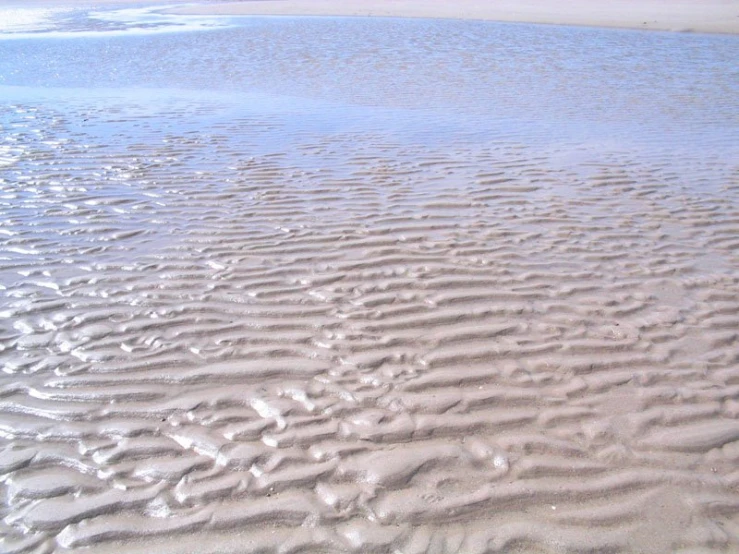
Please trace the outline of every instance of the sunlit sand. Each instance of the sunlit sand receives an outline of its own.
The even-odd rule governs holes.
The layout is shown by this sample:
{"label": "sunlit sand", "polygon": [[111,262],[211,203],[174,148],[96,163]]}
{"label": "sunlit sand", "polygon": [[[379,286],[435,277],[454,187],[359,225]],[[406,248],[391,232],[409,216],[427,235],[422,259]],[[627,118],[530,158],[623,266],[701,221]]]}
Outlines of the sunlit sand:
{"label": "sunlit sand", "polygon": [[[266,1],[188,7],[34,2],[6,9],[0,44],[0,551],[43,553],[244,553],[735,552],[739,547],[739,344],[739,82],[735,73],[739,50],[731,2],[700,3],[705,9],[664,2],[573,3],[501,3],[375,2]],[[697,33],[637,32],[648,29],[693,29]],[[409,17],[333,17],[371,14]]]}

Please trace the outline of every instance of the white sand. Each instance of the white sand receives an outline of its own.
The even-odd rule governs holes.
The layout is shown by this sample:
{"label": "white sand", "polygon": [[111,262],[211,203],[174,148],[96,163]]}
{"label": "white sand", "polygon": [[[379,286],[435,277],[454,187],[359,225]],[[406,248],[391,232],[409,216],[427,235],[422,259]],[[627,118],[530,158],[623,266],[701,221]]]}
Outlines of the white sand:
{"label": "white sand", "polygon": [[555,0],[501,0],[493,2],[482,0],[458,0],[453,2],[441,0],[344,0],[340,2],[332,0],[258,0],[240,2],[204,4],[178,10],[179,13],[206,14],[269,15],[321,15],[453,18],[555,24],[598,26],[643,29],[724,33],[739,33],[739,3],[735,0],[704,0],[698,1],[672,0],[570,0],[566,2]]}

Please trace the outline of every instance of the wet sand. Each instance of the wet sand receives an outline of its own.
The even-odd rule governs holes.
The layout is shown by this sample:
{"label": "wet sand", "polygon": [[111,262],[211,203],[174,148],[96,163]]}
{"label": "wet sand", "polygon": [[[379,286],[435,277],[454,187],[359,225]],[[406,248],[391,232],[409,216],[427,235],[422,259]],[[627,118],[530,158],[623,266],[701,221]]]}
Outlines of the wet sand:
{"label": "wet sand", "polygon": [[708,0],[699,2],[660,0],[616,0],[612,1],[570,0],[565,2],[556,0],[460,0],[453,2],[441,0],[393,0],[347,0],[339,2],[331,0],[249,0],[224,3],[202,4],[198,6],[179,9],[177,13],[251,15],[316,15],[422,17],[472,19],[511,22],[543,23],[676,31],[686,31],[739,34],[739,4],[733,0]]}
{"label": "wet sand", "polygon": [[0,551],[11,553],[389,553],[736,552],[739,547],[739,137],[737,86],[729,72],[738,49],[732,37],[424,21],[265,18],[218,30],[106,37],[109,26],[73,19],[64,38],[0,41]]}

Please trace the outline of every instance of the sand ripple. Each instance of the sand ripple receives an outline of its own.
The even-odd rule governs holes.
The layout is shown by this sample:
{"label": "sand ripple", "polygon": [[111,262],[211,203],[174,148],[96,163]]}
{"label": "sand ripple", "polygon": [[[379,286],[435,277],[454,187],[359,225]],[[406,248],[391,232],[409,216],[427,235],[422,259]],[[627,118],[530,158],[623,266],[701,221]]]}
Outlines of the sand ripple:
{"label": "sand ripple", "polygon": [[6,168],[2,183],[2,380],[0,418],[4,551],[48,552],[129,541],[124,551],[185,552],[197,539],[199,552],[273,551],[368,552],[613,551],[656,552],[737,547],[739,374],[737,370],[739,183],[728,167],[694,171],[721,181],[719,194],[679,186],[665,158],[621,151],[568,171],[558,164],[557,154],[505,143],[491,149],[457,144],[454,152],[368,136],[305,135],[295,152],[246,156],[229,141],[246,123],[235,121],[214,134],[172,135],[152,127],[148,146],[123,137],[115,147],[88,143],[56,114],[35,106],[15,106],[3,115],[24,148]]}
{"label": "sand ripple", "polygon": [[[490,116],[476,127],[453,126],[448,113],[337,106],[330,117],[314,106],[252,103],[249,96],[130,90],[68,92],[26,88],[0,107],[0,537],[3,552],[463,552],[730,552],[739,548],[739,337],[739,181],[731,123],[721,118],[737,106],[728,99],[703,121],[695,105],[671,135],[653,121],[632,141],[633,120],[619,137],[583,138],[560,120],[499,127],[483,95],[459,95]],[[353,74],[339,83],[340,95],[356,78]],[[608,118],[632,112],[617,106]]]}

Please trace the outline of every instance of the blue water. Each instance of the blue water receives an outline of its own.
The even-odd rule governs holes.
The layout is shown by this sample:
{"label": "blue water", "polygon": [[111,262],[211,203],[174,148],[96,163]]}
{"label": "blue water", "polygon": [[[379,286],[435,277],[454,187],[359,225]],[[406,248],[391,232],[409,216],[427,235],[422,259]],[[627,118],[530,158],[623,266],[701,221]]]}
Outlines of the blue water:
{"label": "blue water", "polygon": [[512,114],[596,122],[693,122],[706,124],[737,123],[739,94],[739,41],[737,37],[463,21],[350,18],[295,18],[255,17],[224,20],[239,26],[201,32],[119,35],[112,31],[66,33],[65,38],[43,38],[0,41],[0,80],[2,84],[41,87],[130,87],[171,88],[295,95],[307,98],[362,105],[447,109],[495,116]]}
{"label": "blue water", "polygon": [[[410,19],[303,17],[205,18],[163,15],[151,10],[128,10],[88,13],[77,10],[58,17],[44,32],[0,34],[0,97],[7,103],[38,103],[55,110],[73,127],[79,119],[98,123],[96,132],[110,135],[106,117],[85,118],[83,113],[106,114],[114,105],[135,118],[161,118],[147,132],[161,131],[167,127],[198,130],[239,118],[268,118],[276,127],[263,135],[260,144],[276,147],[300,142],[300,133],[323,134],[372,132],[408,144],[483,146],[500,140],[544,147],[598,144],[607,149],[654,149],[673,152],[677,161],[712,156],[728,162],[739,157],[739,41],[738,37],[465,21]],[[128,124],[118,120],[118,130]]]}

